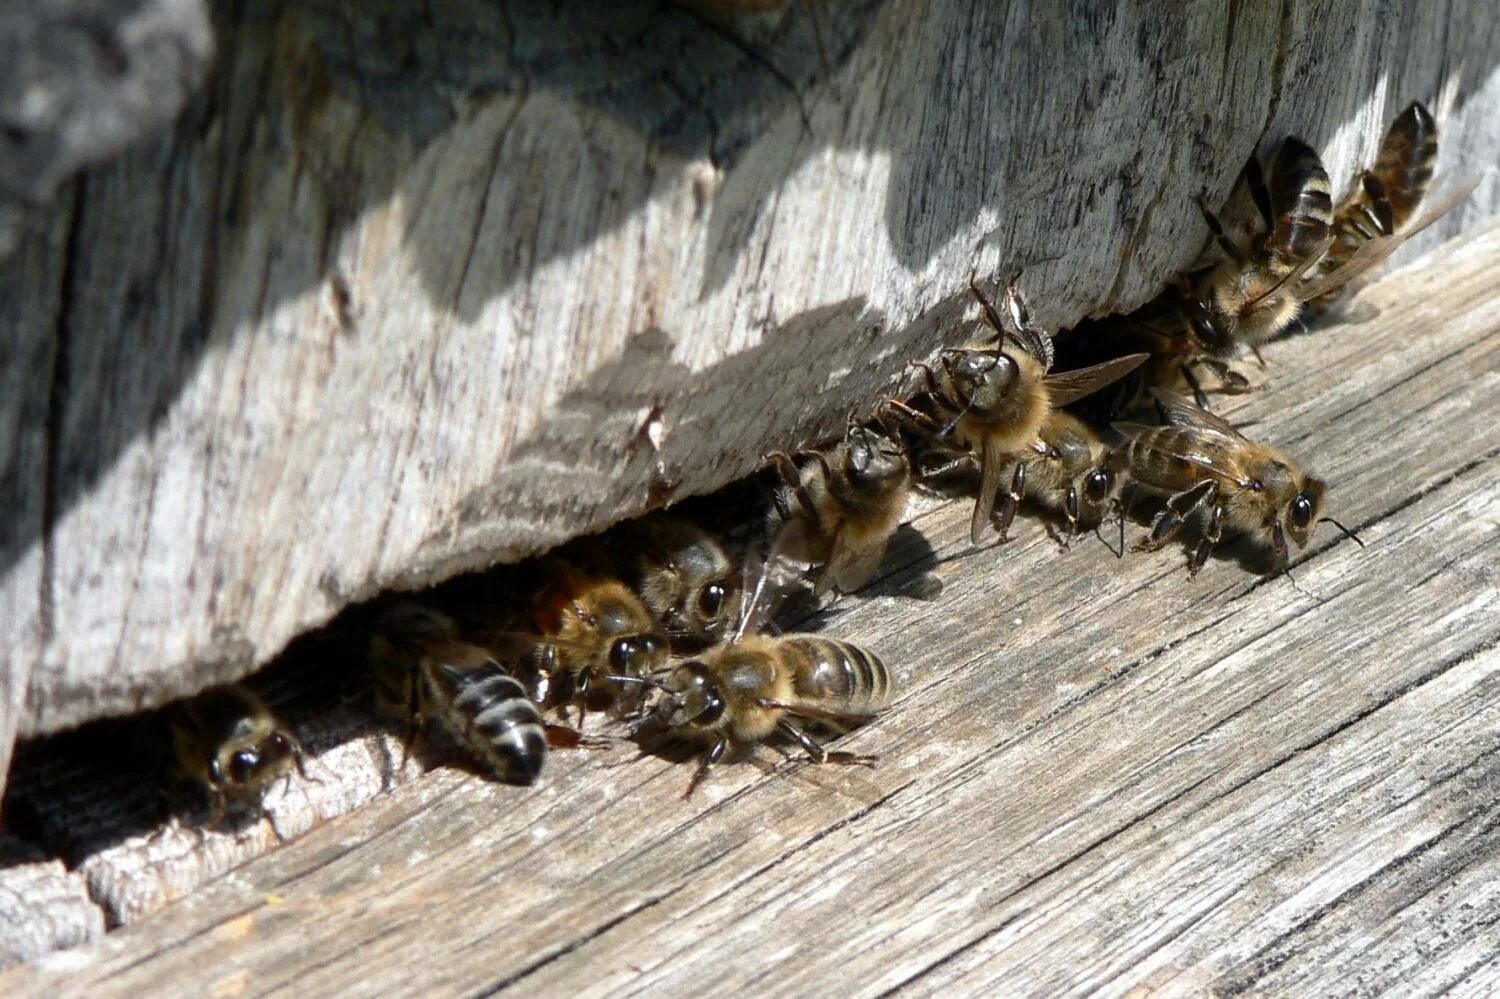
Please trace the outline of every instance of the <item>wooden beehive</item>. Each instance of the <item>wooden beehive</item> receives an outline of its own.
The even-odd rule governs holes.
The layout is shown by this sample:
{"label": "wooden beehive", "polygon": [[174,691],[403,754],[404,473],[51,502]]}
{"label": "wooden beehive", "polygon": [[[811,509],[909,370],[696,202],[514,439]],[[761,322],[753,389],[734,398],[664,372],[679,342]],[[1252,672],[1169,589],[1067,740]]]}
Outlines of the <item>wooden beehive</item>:
{"label": "wooden beehive", "polygon": [[[822,435],[899,379],[903,363],[958,338],[967,276],[1025,269],[1028,300],[1049,328],[1141,304],[1202,248],[1194,195],[1222,198],[1251,150],[1300,134],[1345,183],[1399,106],[1421,97],[1442,110],[1446,174],[1478,174],[1496,161],[1499,29],[1486,11],[1415,5],[1083,6],[1068,14],[1007,4],[833,0],[738,16],[652,3],[347,6],[303,0],[220,12],[215,68],[172,129],[81,175],[35,223],[0,271],[0,336],[6,337],[7,508],[20,512],[4,542],[5,672],[0,744],[151,706],[253,670],[353,601],[523,555],[750,473],[765,450]],[[1379,321],[1273,347],[1268,391],[1229,409],[1317,465],[1370,548],[1322,538],[1295,591],[1225,567],[1189,585],[1174,558],[1111,560],[1089,548],[1059,556],[1038,529],[1003,552],[965,552],[961,506],[923,513],[870,600],[846,602],[831,623],[899,662],[909,691],[890,717],[858,739],[891,761],[876,773],[728,774],[691,806],[677,802],[681,773],[665,763],[561,759],[545,789],[526,795],[442,771],[378,797],[378,783],[329,807],[376,799],[67,962],[13,974],[14,989],[146,989],[191,974],[229,989],[394,990],[425,972],[447,987],[802,989],[841,978],[872,988],[1335,986],[1370,937],[1441,923],[1443,940],[1391,947],[1368,975],[1480,975],[1493,943],[1494,832],[1471,803],[1494,789],[1495,395],[1493,180],[1421,241],[1472,234],[1372,293]],[[105,872],[58,871],[60,899],[93,895],[162,859],[139,851]],[[221,868],[275,844],[260,829],[222,849]]]}

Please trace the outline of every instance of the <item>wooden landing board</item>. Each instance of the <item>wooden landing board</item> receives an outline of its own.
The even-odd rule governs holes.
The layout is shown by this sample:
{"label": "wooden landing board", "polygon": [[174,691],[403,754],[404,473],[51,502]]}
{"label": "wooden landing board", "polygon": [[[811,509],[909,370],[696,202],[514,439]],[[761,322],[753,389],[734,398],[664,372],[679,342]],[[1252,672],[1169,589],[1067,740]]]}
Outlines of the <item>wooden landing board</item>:
{"label": "wooden landing board", "polygon": [[213,994],[358,995],[407,991],[584,994],[989,992],[1163,994],[1380,991],[1483,993],[1500,986],[1500,281],[1500,224],[1492,224],[1367,292],[1380,319],[1289,339],[1268,349],[1267,390],[1221,407],[1255,436],[1285,447],[1332,483],[1328,511],[1361,534],[1363,549],[1325,526],[1288,577],[1261,580],[1227,557],[1189,581],[1181,548],[1116,560],[1092,539],[1062,553],[1034,518],[1021,521],[1016,544],[970,550],[964,502],[940,504],[916,518],[870,591],[827,614],[826,630],[878,650],[896,670],[903,690],[893,711],[840,745],[884,755],[880,768],[720,766],[692,801],[680,800],[690,768],[632,752],[557,754],[543,787],[521,792],[447,769],[432,772],[243,866],[178,903],[88,946],[0,976],[4,994],[142,994],[169,987]]}

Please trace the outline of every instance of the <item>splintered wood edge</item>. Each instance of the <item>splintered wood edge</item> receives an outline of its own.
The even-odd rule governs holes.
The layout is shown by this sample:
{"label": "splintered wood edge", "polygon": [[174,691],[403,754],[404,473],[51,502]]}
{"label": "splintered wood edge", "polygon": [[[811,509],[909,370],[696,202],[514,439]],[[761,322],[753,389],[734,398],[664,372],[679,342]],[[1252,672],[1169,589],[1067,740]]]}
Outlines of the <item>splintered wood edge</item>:
{"label": "splintered wood edge", "polygon": [[1490,713],[1499,681],[1500,431],[1500,300],[1491,277],[1500,254],[1500,224],[1492,223],[1368,291],[1380,319],[1293,338],[1268,348],[1267,390],[1226,404],[1228,418],[1292,452],[1331,482],[1329,511],[1360,533],[1364,548],[1325,528],[1287,576],[1262,581],[1222,558],[1189,582],[1177,548],[1115,562],[1094,542],[1061,553],[1030,518],[1012,546],[970,550],[963,502],[938,504],[901,535],[880,581],[828,614],[828,631],[872,647],[895,666],[903,691],[891,712],[844,743],[885,757],[880,769],[721,766],[691,803],[680,800],[687,768],[627,754],[557,754],[544,786],[523,791],[440,769],[311,832],[101,942],[0,978],[13,996],[66,988],[125,995],[189,980],[216,988],[293,986],[308,995],[407,988],[650,992],[806,989],[811,982],[854,981],[871,990],[1148,988],[1325,990],[1355,982],[1492,980],[1500,827],[1473,806],[1500,785],[1500,737]]}

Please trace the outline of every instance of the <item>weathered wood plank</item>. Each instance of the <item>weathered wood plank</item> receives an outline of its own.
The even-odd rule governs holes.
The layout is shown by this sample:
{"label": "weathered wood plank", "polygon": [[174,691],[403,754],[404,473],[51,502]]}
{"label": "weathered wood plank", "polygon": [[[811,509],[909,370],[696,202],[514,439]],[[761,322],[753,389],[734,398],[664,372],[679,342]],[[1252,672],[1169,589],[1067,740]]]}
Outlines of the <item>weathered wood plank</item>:
{"label": "weathered wood plank", "polygon": [[1060,552],[1033,520],[1013,546],[970,551],[964,503],[941,504],[917,518],[869,595],[844,601],[828,615],[828,630],[879,650],[896,666],[905,690],[889,715],[845,741],[885,757],[880,769],[721,767],[692,802],[680,801],[687,768],[650,757],[561,755],[544,786],[526,793],[448,771],[432,772],[84,950],[0,978],[9,995],[69,989],[126,994],[191,981],[208,990],[362,994],[419,987],[448,993],[514,987],[551,993],[805,992],[836,983],[855,992],[1165,990],[1485,989],[1500,936],[1493,877],[1500,833],[1489,808],[1500,769],[1500,462],[1500,292],[1491,278],[1500,247],[1498,223],[1370,290],[1381,318],[1272,345],[1267,390],[1228,408],[1266,439],[1286,445],[1332,482],[1331,511],[1361,532],[1365,549],[1327,530],[1288,578],[1261,581],[1221,558],[1190,582],[1179,550],[1114,561],[1095,543]]}
{"label": "weathered wood plank", "polygon": [[[1069,19],[1023,5],[903,0],[788,4],[781,11],[729,26],[659,2],[555,5],[396,1],[378,9],[302,0],[284,5],[219,6],[219,67],[174,133],[86,176],[0,273],[0,335],[26,369],[7,364],[5,508],[24,512],[0,539],[0,662],[6,663],[0,742],[154,704],[248,672],[353,600],[526,554],[677,496],[707,491],[749,472],[764,451],[824,432],[895,380],[903,362],[957,336],[965,276],[1023,267],[1036,314],[1051,325],[1141,302],[1193,257],[1203,235],[1192,197],[1223,194],[1253,147],[1294,131],[1327,152],[1331,173],[1347,179],[1402,103],[1448,94],[1442,169],[1461,175],[1493,163],[1500,144],[1499,23],[1475,5],[1286,4],[1082,5]],[[1500,198],[1491,182],[1441,229],[1469,226]],[[641,431],[653,418],[663,435],[655,453]]]}
{"label": "weathered wood plank", "polygon": [[52,952],[78,946],[101,937],[105,928],[104,911],[91,898],[83,878],[65,869],[61,862],[44,856],[34,848],[0,831],[0,939],[0,968],[6,968],[32,960]]}
{"label": "weathered wood plank", "polygon": [[0,139],[0,260],[14,249],[32,216],[42,210],[61,184],[80,167],[112,156],[135,140],[171,123],[207,71],[213,52],[213,40],[207,8],[201,0],[104,0],[84,4],[73,0],[40,0],[0,8],[0,119],[5,123]]}

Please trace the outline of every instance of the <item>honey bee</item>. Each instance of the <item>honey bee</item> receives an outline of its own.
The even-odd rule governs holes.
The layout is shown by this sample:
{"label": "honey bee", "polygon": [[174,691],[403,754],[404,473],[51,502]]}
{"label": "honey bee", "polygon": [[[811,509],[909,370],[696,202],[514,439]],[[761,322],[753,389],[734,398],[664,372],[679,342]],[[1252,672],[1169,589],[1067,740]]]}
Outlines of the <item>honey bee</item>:
{"label": "honey bee", "polygon": [[1250,441],[1222,419],[1167,391],[1151,390],[1163,409],[1168,425],[1115,424],[1115,429],[1127,438],[1126,452],[1131,483],[1166,498],[1163,509],[1156,514],[1148,537],[1136,545],[1136,550],[1153,551],[1169,542],[1191,516],[1203,518],[1202,537],[1189,559],[1189,574],[1196,574],[1226,530],[1244,533],[1269,546],[1277,565],[1284,565],[1288,555],[1288,539],[1300,549],[1307,544],[1315,524],[1326,520],[1362,546],[1357,536],[1330,517],[1320,517],[1327,484],[1304,471],[1286,454],[1270,446]]}
{"label": "honey bee", "polygon": [[[1405,241],[1443,215],[1472,192],[1474,182],[1460,188],[1420,219],[1413,218],[1429,191],[1438,154],[1438,129],[1431,115],[1420,102],[1413,102],[1394,120],[1383,138],[1374,166],[1362,172],[1356,185],[1335,211],[1331,228],[1333,242],[1301,293],[1316,309],[1326,308],[1353,288],[1351,278],[1381,263]],[[1329,283],[1334,275],[1344,276],[1338,284]]]}
{"label": "honey bee", "polygon": [[624,575],[674,645],[702,645],[723,639],[732,629],[737,618],[738,568],[718,539],[691,522],[676,517],[656,516],[625,526],[620,534]]}
{"label": "honey bee", "polygon": [[835,587],[845,594],[859,589],[874,576],[905,511],[911,479],[911,466],[904,446],[894,434],[862,425],[851,411],[843,439],[829,449],[800,452],[794,457],[778,451],[766,456],[775,465],[784,484],[775,499],[784,521],[775,544],[779,552],[792,559],[821,566],[813,591],[819,597]]}
{"label": "honey bee", "polygon": [[[1298,320],[1305,296],[1298,282],[1321,260],[1330,246],[1333,215],[1329,178],[1317,154],[1299,139],[1284,139],[1272,163],[1268,185],[1254,156],[1245,169],[1245,179],[1267,230],[1245,247],[1231,239],[1216,216],[1200,201],[1199,208],[1225,258],[1201,278],[1189,280],[1179,294],[1178,305],[1193,334],[1186,347],[1191,356],[1186,360],[1205,362],[1224,378],[1224,360],[1243,346],[1254,350],[1283,332]],[[1225,379],[1228,386],[1239,388],[1239,381]]]}
{"label": "honey bee", "polygon": [[851,643],[814,634],[746,634],[757,617],[765,613],[768,563],[741,616],[739,627],[731,641],[711,647],[699,656],[678,665],[653,683],[662,694],[648,720],[662,723],[668,737],[708,745],[683,797],[689,798],[711,768],[729,753],[745,751],[777,735],[797,741],[812,762],[875,765],[878,757],[829,751],[795,722],[800,719],[837,730],[873,719],[890,705],[894,685],[890,672],[877,655]]}
{"label": "honey bee", "polygon": [[1068,411],[1054,410],[1048,416],[1034,445],[1022,452],[1020,459],[1026,466],[1026,496],[1063,517],[1067,526],[1067,537],[1070,541],[1080,530],[1098,527],[1112,509],[1119,513],[1119,498],[1125,479],[1127,460],[1125,449],[1109,447],[1101,433]]}
{"label": "honey bee", "polygon": [[[937,412],[937,418],[893,399],[886,402],[891,409],[929,432],[940,447],[951,436],[951,450],[978,458],[981,482],[971,522],[971,543],[979,544],[991,523],[1004,541],[1024,491],[1027,465],[1020,457],[1036,442],[1049,414],[1056,408],[1078,400],[1125,375],[1150,357],[1145,353],[1129,354],[1081,369],[1051,373],[1055,347],[1049,334],[1032,324],[1013,279],[1007,287],[1005,318],[999,313],[970,278],[970,291],[981,305],[985,321],[996,335],[968,347],[944,351],[940,356],[941,374],[924,364],[914,365],[925,374],[927,395]],[[1008,471],[1011,481],[996,513],[995,504]]]}
{"label": "honey bee", "polygon": [[211,799],[212,811],[209,826],[220,824],[229,805],[245,805],[260,809],[262,799],[271,784],[290,773],[294,767],[306,778],[304,752],[295,735],[252,690],[240,684],[213,687],[168,709],[168,721],[178,762],[187,773],[202,783]]}
{"label": "honey bee", "polygon": [[604,573],[589,571],[555,556],[540,564],[541,580],[529,603],[529,630],[517,627],[481,627],[474,632],[474,641],[506,661],[522,664],[536,679],[533,688],[537,702],[563,711],[570,705],[579,707],[580,725],[588,710],[604,710],[619,718],[633,714],[643,701],[645,676],[664,667],[670,646],[650,608],[624,583]]}
{"label": "honey bee", "polygon": [[389,608],[370,640],[369,653],[377,699],[387,707],[404,710],[413,729],[436,718],[471,755],[503,782],[528,785],[536,781],[545,763],[550,735],[524,684],[486,648],[459,639],[457,624],[445,615],[423,606],[406,603]]}

